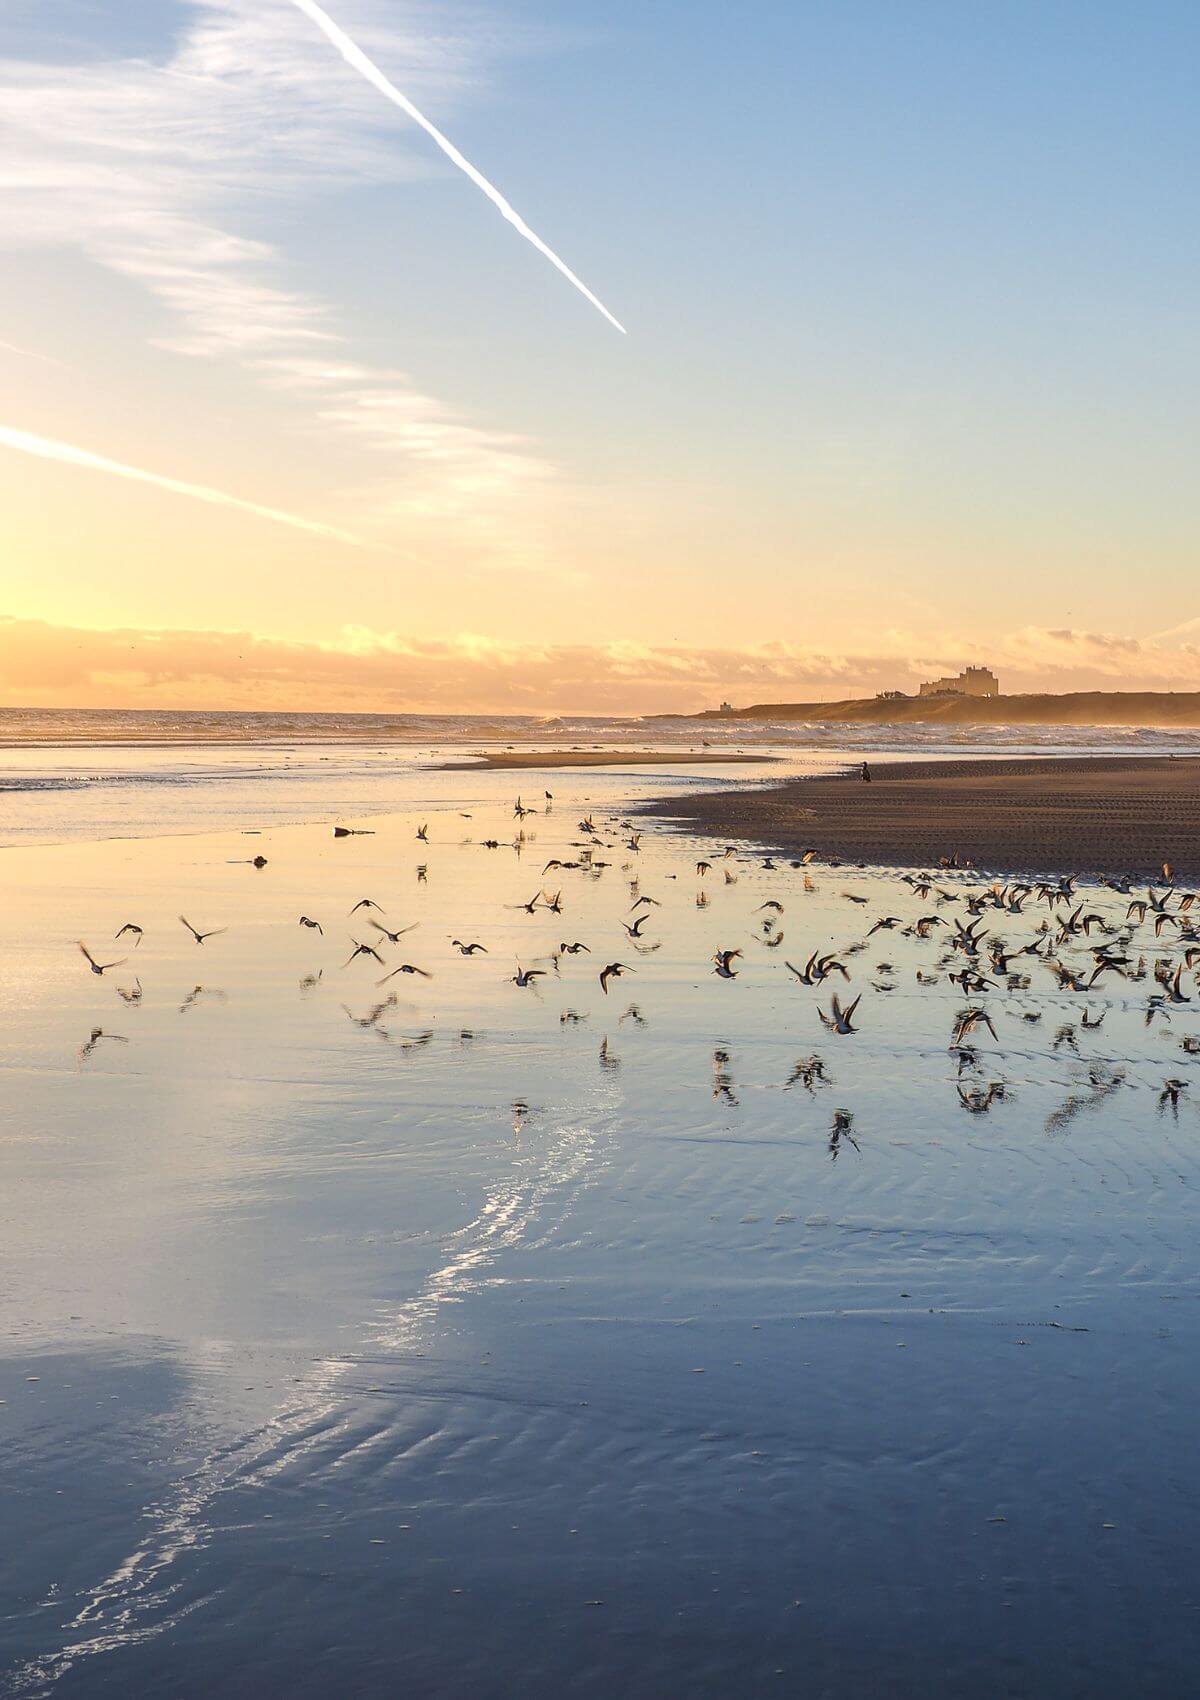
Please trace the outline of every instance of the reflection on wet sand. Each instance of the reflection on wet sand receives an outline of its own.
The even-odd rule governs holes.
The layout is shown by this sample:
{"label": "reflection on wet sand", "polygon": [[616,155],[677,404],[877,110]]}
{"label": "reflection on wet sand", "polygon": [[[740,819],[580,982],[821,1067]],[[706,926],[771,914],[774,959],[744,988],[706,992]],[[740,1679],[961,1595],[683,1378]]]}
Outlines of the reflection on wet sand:
{"label": "reflection on wet sand", "polygon": [[[1188,1670],[1195,1632],[1184,1598],[1194,1490],[1151,1460],[1184,1450],[1195,1371],[1190,1191],[1196,1183],[1197,940],[1189,891],[1064,881],[995,883],[966,869],[884,874],[704,847],[706,906],[695,901],[696,849],[661,830],[634,835],[563,772],[553,819],[494,784],[467,822],[424,801],[337,841],[327,824],[264,832],[265,867],[247,875],[227,834],[6,853],[12,904],[4,986],[11,1274],[0,1301],[37,1379],[7,1390],[7,1471],[24,1492],[53,1481],[80,1502],[76,1531],[30,1521],[24,1540],[39,1602],[12,1611],[24,1692],[264,1692],[263,1645],[288,1647],[287,1690],[471,1692],[536,1666],[536,1692],[776,1693],[779,1672],[838,1695],[916,1691],[940,1680],[965,1693],[1001,1658],[1017,1692],[1048,1695],[1054,1658],[1081,1659],[1098,1694]],[[57,1389],[67,1349],[125,1339],[173,1368],[168,1407],[122,1426],[120,1409],[77,1412]],[[1154,1666],[1072,1595],[1039,1604],[1048,1550],[1061,1573],[1096,1573],[1154,1623]],[[137,914],[137,976],[93,972],[74,942],[109,938]],[[53,1594],[65,1542],[95,1559],[68,1597]],[[57,1398],[67,1438],[48,1453],[38,1436]],[[117,1480],[147,1483],[135,1512],[117,1494]],[[772,946],[787,923],[791,965]]]}

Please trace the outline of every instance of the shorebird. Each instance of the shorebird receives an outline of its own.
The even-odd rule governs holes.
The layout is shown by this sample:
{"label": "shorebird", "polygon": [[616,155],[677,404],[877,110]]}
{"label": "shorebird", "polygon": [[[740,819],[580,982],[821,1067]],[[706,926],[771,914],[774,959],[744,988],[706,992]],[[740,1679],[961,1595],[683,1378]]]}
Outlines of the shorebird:
{"label": "shorebird", "polygon": [[607,965],[600,973],[599,980],[602,990],[607,996],[610,979],[622,977],[626,972],[636,971],[618,961]]}
{"label": "shorebird", "polygon": [[996,1031],[989,1015],[984,1009],[977,1007],[968,1007],[958,1013],[951,1041],[951,1048],[958,1048],[966,1037],[980,1027],[986,1027],[992,1038],[998,1042]]}
{"label": "shorebird", "polygon": [[298,924],[306,928],[316,930],[323,936],[323,928],[320,922],[303,914],[299,919]]}
{"label": "shorebird", "polygon": [[178,919],[192,935],[197,944],[201,945],[210,938],[225,933],[229,928],[212,929],[205,932],[200,932],[181,914]]}
{"label": "shorebird", "polygon": [[1173,1004],[1182,1004],[1192,1002],[1191,998],[1182,992],[1181,981],[1183,970],[1182,964],[1176,968],[1175,976],[1167,983],[1167,990],[1166,994],[1169,1002]]}
{"label": "shorebird", "polygon": [[423,824],[417,829],[416,836],[416,840],[428,843],[428,824]]}
{"label": "shorebird", "polygon": [[133,935],[135,949],[140,945],[145,930],[136,923],[128,922],[120,927],[114,936],[118,940],[127,933]]}
{"label": "shorebird", "polygon": [[415,965],[404,963],[393,969],[380,980],[376,982],[377,986],[381,986],[398,975],[418,976],[425,978],[432,978],[431,973]]}
{"label": "shorebird", "polygon": [[861,994],[848,1006],[843,1008],[836,993],[833,993],[831,1008],[828,1014],[818,1006],[819,1017],[826,1028],[840,1035],[847,1035],[858,1031],[851,1021],[861,999]]}
{"label": "shorebird", "polygon": [[397,944],[400,938],[417,927],[420,923],[413,923],[396,931],[392,931],[372,919],[368,923],[383,936],[393,945]]}
{"label": "shorebird", "polygon": [[570,942],[562,941],[559,947],[559,954],[576,955],[582,952],[590,954],[590,947],[579,941]]}
{"label": "shorebird", "polygon": [[622,921],[621,923],[630,938],[635,940],[640,938],[642,929],[647,923],[650,917],[644,914],[639,916],[632,924]]}
{"label": "shorebird", "polygon": [[737,973],[732,964],[735,958],[741,957],[743,953],[740,949],[731,949],[716,951],[711,959],[714,965],[714,971],[720,978],[731,979],[737,977]]}
{"label": "shorebird", "polygon": [[98,963],[82,941],[77,941],[78,948],[87,961],[92,973],[97,976],[101,976],[110,969],[124,964],[128,959],[120,959],[107,963]]}
{"label": "shorebird", "polygon": [[831,953],[823,955],[815,951],[801,970],[788,961],[784,964],[804,985],[813,985],[820,984],[833,973],[840,972],[848,982],[849,978],[848,969]]}
{"label": "shorebird", "polygon": [[516,973],[509,980],[520,988],[529,988],[537,977],[545,977],[546,971],[537,969],[523,969],[518,962]]}
{"label": "shorebird", "polygon": [[487,953],[487,948],[478,942],[466,943],[454,938],[450,943],[458,949],[461,955],[469,957],[477,953]]}
{"label": "shorebird", "polygon": [[360,910],[372,910],[380,914],[384,913],[382,907],[376,902],[365,896],[354,905],[349,913],[351,916]]}
{"label": "shorebird", "polygon": [[383,959],[373,947],[367,944],[358,942],[351,939],[354,948],[350,956],[342,966],[343,968],[348,967],[359,955],[372,957],[379,965],[384,966]]}
{"label": "shorebird", "polygon": [[988,936],[987,931],[980,931],[980,921],[974,921],[966,928],[957,918],[954,923],[955,932],[950,941],[951,946],[972,957],[977,956],[983,939]]}

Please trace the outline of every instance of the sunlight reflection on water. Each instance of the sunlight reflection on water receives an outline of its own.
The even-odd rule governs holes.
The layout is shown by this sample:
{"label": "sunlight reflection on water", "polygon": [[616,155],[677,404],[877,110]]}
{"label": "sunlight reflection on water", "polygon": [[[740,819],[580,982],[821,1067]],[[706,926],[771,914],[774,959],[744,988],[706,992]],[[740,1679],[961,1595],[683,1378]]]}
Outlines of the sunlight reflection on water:
{"label": "sunlight reflection on water", "polygon": [[[1195,1383],[1193,1004],[1146,1026],[1147,984],[1107,979],[1089,1001],[1104,1026],[1083,1030],[1080,1000],[1035,966],[1028,986],[988,994],[998,1033],[966,1068],[947,1046],[962,996],[939,965],[944,941],[903,935],[930,908],[893,874],[764,866],[749,853],[698,877],[698,843],[643,824],[637,851],[611,808],[655,776],[554,773],[555,810],[530,816],[517,854],[512,795],[540,796],[539,775],[425,775],[391,769],[396,812],[372,816],[369,835],[334,841],[328,825],[265,825],[262,785],[239,780],[244,833],[216,831],[198,802],[191,835],[6,850],[2,1004],[6,1098],[5,1467],[13,1529],[2,1567],[19,1690],[28,1693],[416,1693],[757,1694],[790,1686],[828,1694],[1177,1692],[1195,1649],[1190,1405]],[[802,987],[786,969],[819,948],[847,951],[861,1031],[841,1039],[820,1025],[830,986]],[[579,859],[585,808],[600,825],[599,868],[542,869]],[[1010,940],[1033,938],[1046,907],[986,922]],[[656,898],[640,940],[625,932],[637,896]],[[562,915],[522,907],[540,888],[562,891]],[[711,972],[716,949],[740,949],[732,982]],[[75,940],[124,964],[98,977]],[[602,994],[597,970],[614,959],[633,970]],[[510,983],[517,963],[547,970],[527,991]],[[1159,1099],[1167,1077],[1186,1081],[1177,1112]],[[385,961],[347,960],[353,941],[377,944]],[[226,932],[196,946],[179,917]],[[146,929],[136,948],[112,937],[126,920]],[[1087,894],[1117,925],[1126,900]],[[902,922],[854,949],[881,913]],[[429,971],[376,983],[403,961]]]}

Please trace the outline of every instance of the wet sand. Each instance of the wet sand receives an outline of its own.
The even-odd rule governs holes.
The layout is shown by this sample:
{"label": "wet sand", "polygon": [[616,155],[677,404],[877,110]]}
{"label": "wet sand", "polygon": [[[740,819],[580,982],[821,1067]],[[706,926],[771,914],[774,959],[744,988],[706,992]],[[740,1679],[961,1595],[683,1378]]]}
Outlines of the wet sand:
{"label": "wet sand", "polygon": [[652,810],[704,835],[731,840],[748,840],[791,853],[814,848],[819,855],[885,866],[934,866],[945,856],[993,871],[1159,875],[1165,859],[1182,879],[1200,878],[1200,757],[1098,757],[877,764],[869,786],[857,774],[792,779],[777,786],[688,795],[655,802]]}
{"label": "wet sand", "polygon": [[[815,877],[747,853],[703,879],[693,838],[623,828],[631,799],[664,789],[659,768],[562,772],[555,806],[514,828],[512,774],[437,775],[390,760],[378,769],[397,806],[369,817],[370,835],[333,840],[330,799],[367,798],[362,752],[344,752],[323,792],[312,773],[241,761],[237,783],[183,785],[190,834],[32,843],[0,852],[8,902],[0,967],[6,1275],[0,1286],[2,1692],[33,1700],[411,1696],[729,1700],[1020,1695],[1023,1700],[1173,1700],[1192,1691],[1200,1650],[1195,1594],[1200,1482],[1189,1468],[1200,1374],[1194,1207],[1200,1184],[1200,1015],[1190,910],[1132,921],[1130,970],[1071,991],[1055,966],[1091,980],[1098,932],[1055,939],[1055,964],[1028,957],[973,1005],[989,1017],[954,1042],[966,1001],[949,935],[987,883],[959,874],[937,879],[956,901],[930,903],[882,869]],[[1034,903],[983,916],[982,972],[1070,911]],[[850,981],[805,986],[789,967],[837,950]],[[88,790],[65,789],[53,803],[58,821],[107,822]],[[127,786],[148,824],[182,815],[159,784]],[[1124,932],[1128,899],[1098,889],[1087,907]],[[852,1035],[825,1025],[833,989],[857,1005]],[[556,860],[554,907],[528,901]],[[596,855],[579,853],[583,811],[594,811]],[[602,989],[600,967],[619,957],[626,976]],[[90,973],[76,940],[115,963]],[[518,963],[545,971],[525,989],[511,978]],[[197,947],[179,913],[214,934]],[[788,769],[754,774],[764,795]]]}
{"label": "wet sand", "polygon": [[490,770],[531,770],[609,766],[704,764],[766,764],[779,760],[775,755],[752,753],[729,753],[716,748],[700,751],[650,750],[623,750],[610,748],[576,751],[566,750],[482,752],[468,760],[438,764],[433,771]]}

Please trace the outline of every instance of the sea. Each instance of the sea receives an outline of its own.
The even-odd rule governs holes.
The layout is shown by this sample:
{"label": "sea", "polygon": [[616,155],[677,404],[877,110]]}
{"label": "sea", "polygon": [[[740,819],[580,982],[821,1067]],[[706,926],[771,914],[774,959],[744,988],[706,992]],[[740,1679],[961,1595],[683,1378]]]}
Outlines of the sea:
{"label": "sea", "polygon": [[[775,782],[792,774],[832,771],[857,760],[1043,755],[1200,753],[1200,729],[884,725],[870,726],[674,717],[365,715],[0,708],[0,844],[183,832],[255,821],[283,824],[388,810],[407,802],[457,806],[482,796],[474,773],[440,771],[491,752],[625,750],[687,753],[689,762],[594,772],[588,780],[596,795],[648,797],[685,788]],[[771,767],[738,769],[694,762],[707,748],[716,756],[737,752],[771,756]]]}
{"label": "sea", "polygon": [[[752,786],[870,756],[1189,750],[1194,733],[840,731],[708,721],[67,713],[0,711],[0,1155],[3,1207],[0,1296],[0,1694],[72,1697],[350,1697],[908,1700],[913,1696],[1112,1700],[1190,1694],[1200,1659],[1200,1508],[1194,1415],[1200,1364],[1200,993],[1179,898],[1138,922],[1120,890],[992,895],[981,876],[823,867],[712,843],[631,808],[684,787]],[[451,765],[490,750],[666,751],[655,765],[509,772]],[[1029,942],[1083,975],[1104,942],[1127,966],[1072,992]],[[763,768],[670,762],[707,749],[773,755]],[[991,984],[971,991],[948,977],[974,964]],[[816,985],[801,978],[823,954],[842,964]],[[978,957],[949,943],[959,925],[982,937]],[[1096,919],[1059,938],[1077,901]]]}

